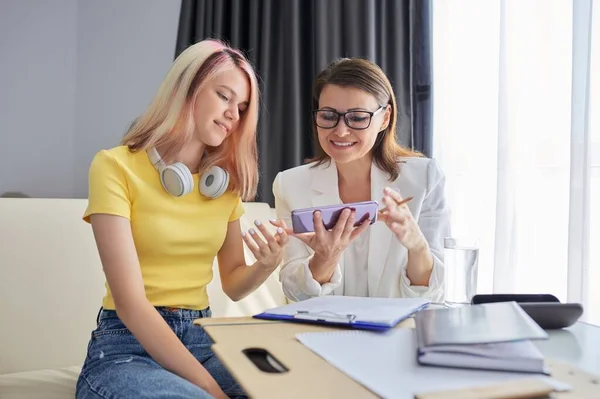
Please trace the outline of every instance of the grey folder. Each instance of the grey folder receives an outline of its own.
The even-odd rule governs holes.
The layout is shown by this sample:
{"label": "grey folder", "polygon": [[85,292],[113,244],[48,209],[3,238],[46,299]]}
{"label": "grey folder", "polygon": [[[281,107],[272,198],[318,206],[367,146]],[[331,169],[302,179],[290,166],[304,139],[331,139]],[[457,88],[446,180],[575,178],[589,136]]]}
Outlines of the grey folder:
{"label": "grey folder", "polygon": [[418,350],[417,358],[420,364],[453,367],[540,373],[546,373],[543,356],[531,340],[548,338],[548,334],[528,316],[516,302],[498,302],[449,309],[423,310],[415,315],[415,319]]}
{"label": "grey folder", "polygon": [[548,339],[548,334],[528,315],[524,311],[516,302],[498,302],[466,306],[457,308],[422,310],[415,315],[415,321],[419,343],[419,346],[428,346],[450,344],[473,344],[507,342],[526,339]]}

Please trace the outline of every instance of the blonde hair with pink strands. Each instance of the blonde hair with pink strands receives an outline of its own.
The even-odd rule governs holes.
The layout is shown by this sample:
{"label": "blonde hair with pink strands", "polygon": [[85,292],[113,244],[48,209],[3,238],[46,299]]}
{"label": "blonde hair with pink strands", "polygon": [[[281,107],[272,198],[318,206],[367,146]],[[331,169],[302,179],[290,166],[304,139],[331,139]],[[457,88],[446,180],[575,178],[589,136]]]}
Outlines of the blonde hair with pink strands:
{"label": "blonde hair with pink strands", "polygon": [[152,102],[142,115],[138,118],[123,138],[120,144],[128,146],[131,151],[139,151],[158,146],[164,148],[162,156],[166,162],[171,161],[192,138],[195,132],[194,107],[197,94],[209,81],[222,72],[237,68],[241,69],[247,77],[250,85],[250,94],[247,108],[240,118],[239,127],[217,147],[208,147],[200,165],[200,173],[212,166],[217,165],[227,170],[231,176],[229,190],[238,193],[244,201],[252,200],[256,196],[258,181],[258,169],[256,135],[259,107],[259,91],[257,79],[254,70],[242,53],[216,40],[211,39],[199,42],[189,47],[177,57]]}

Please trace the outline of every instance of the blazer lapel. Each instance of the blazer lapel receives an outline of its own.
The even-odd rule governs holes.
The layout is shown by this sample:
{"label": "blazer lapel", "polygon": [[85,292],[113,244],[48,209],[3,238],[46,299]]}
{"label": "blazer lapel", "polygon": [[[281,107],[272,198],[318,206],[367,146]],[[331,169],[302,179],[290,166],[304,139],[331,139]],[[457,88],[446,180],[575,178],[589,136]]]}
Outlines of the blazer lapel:
{"label": "blazer lapel", "polygon": [[312,193],[311,197],[312,201],[312,205],[316,207],[328,205],[341,204],[341,200],[339,196],[338,176],[335,162],[331,161],[330,163],[326,163],[311,170],[313,174],[311,187]]}
{"label": "blazer lapel", "polygon": [[[333,160],[331,161],[312,169],[313,173],[311,189],[311,195],[312,205],[315,207],[340,204],[342,203],[339,194],[338,178],[337,169]],[[343,280],[345,276],[344,257],[343,254],[338,261]],[[334,290],[333,294],[338,295],[344,295],[344,285],[342,282],[341,286]]]}
{"label": "blazer lapel", "polygon": [[[393,235],[385,223],[379,221],[370,226],[368,265],[368,288],[369,296],[376,296],[384,268],[386,259]],[[373,163],[371,170],[371,200],[378,201],[380,210],[386,206],[382,203],[383,189],[391,183],[387,179],[388,175]]]}

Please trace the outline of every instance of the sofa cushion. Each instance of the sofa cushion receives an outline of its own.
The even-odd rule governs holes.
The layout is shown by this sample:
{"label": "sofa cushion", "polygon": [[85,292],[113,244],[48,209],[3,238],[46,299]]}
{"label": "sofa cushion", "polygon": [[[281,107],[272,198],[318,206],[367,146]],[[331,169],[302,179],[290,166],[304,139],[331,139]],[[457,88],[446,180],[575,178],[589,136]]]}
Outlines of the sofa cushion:
{"label": "sofa cushion", "polygon": [[104,277],[91,227],[81,220],[88,201],[81,199],[0,198],[0,251],[2,258],[0,265],[0,302],[2,306],[0,319],[0,374],[65,367],[83,363],[90,334],[94,327],[101,299],[104,294]]}
{"label": "sofa cushion", "polygon": [[[0,313],[0,375],[31,370],[54,369],[83,363],[90,334],[95,327],[96,317],[104,291],[104,276],[91,227],[81,219],[87,205],[87,200],[83,199],[0,198],[0,253],[2,257],[0,264],[0,302],[2,306]],[[217,265],[215,261],[215,277],[207,289],[214,317],[229,316],[247,316],[286,303],[276,271],[257,291],[240,301],[234,303],[223,292],[220,285]],[[244,203],[245,212],[241,221],[242,229],[247,232],[255,219],[260,219],[266,226],[270,226],[268,220],[274,216],[274,211],[267,203]],[[251,253],[246,247],[246,257],[249,263],[254,260]]]}
{"label": "sofa cushion", "polygon": [[0,398],[5,399],[71,399],[75,397],[75,393],[76,381],[82,368],[74,366],[72,367],[15,373],[3,375],[0,375]]}

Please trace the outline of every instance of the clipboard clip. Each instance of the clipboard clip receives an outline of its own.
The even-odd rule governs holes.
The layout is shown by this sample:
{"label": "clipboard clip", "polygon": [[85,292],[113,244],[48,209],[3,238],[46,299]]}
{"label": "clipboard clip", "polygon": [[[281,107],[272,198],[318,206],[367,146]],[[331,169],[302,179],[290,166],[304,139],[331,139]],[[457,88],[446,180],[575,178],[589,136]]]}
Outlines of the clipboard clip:
{"label": "clipboard clip", "polygon": [[302,310],[296,312],[294,316],[295,319],[311,320],[316,321],[328,322],[345,323],[350,324],[354,322],[357,316],[353,314],[339,314],[334,312],[328,311],[311,312],[307,311],[300,311]]}

